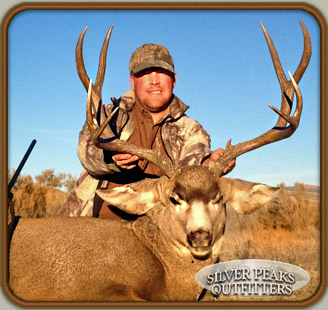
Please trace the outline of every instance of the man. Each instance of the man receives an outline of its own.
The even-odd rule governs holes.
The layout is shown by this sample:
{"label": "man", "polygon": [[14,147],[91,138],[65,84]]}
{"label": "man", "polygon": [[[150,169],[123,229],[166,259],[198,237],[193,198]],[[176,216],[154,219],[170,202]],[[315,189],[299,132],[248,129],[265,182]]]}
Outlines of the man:
{"label": "man", "polygon": [[[125,93],[119,100],[112,98],[113,105],[105,105],[106,114],[110,113],[114,106],[120,107],[116,117],[110,123],[112,130],[119,139],[148,148],[154,148],[156,145],[155,141],[159,141],[162,155],[169,158],[173,162],[181,165],[206,164],[217,159],[223,150],[219,149],[211,153],[210,148],[210,139],[208,135],[198,122],[189,118],[185,113],[188,108],[173,92],[177,79],[172,58],[168,50],[163,46],[156,44],[145,44],[135,50],[131,57],[129,65],[131,90]],[[121,213],[118,209],[103,202],[95,193],[96,188],[112,188],[116,186],[141,180],[147,177],[158,177],[164,174],[155,165],[130,154],[117,154],[99,149],[91,143],[88,129],[85,123],[79,138],[78,155],[81,162],[86,171],[82,173],[77,185],[71,194],[64,209],[72,216],[81,215],[91,215],[103,218],[121,218],[130,219],[129,215]],[[226,168],[225,173],[229,172],[234,166],[234,161]]]}

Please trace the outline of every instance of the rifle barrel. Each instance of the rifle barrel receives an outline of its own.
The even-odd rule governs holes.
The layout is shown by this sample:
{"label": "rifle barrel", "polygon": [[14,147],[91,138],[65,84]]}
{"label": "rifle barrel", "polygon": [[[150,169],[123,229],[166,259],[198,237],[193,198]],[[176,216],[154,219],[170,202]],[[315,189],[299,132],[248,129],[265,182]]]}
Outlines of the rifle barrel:
{"label": "rifle barrel", "polygon": [[10,192],[18,177],[27,160],[35,145],[37,141],[34,139],[33,139],[29,147],[21,161],[18,167],[10,181],[8,185],[8,193]]}

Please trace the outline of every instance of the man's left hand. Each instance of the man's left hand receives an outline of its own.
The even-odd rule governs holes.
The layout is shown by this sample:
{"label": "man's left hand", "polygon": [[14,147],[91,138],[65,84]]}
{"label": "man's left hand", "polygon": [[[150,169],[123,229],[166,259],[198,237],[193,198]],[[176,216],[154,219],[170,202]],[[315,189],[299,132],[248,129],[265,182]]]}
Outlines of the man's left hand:
{"label": "man's left hand", "polygon": [[[211,163],[213,163],[218,160],[218,159],[224,151],[224,149],[220,148],[213,151],[212,152],[209,158],[204,161],[203,164],[203,165],[207,166]],[[230,162],[224,170],[222,174],[223,175],[225,175],[232,171],[236,164],[236,160],[234,158],[234,160]]]}

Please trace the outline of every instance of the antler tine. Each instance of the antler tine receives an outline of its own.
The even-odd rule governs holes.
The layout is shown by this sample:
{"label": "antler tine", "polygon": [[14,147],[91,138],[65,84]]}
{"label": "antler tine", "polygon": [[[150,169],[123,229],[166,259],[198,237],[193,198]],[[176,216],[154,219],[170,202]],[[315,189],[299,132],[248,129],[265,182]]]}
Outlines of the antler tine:
{"label": "antler tine", "polygon": [[[289,114],[292,107],[292,101],[294,93],[294,88],[291,81],[288,81],[286,77],[283,69],[277,52],[273,42],[269,34],[261,21],[261,26],[266,39],[273,63],[280,86],[282,94],[281,107],[281,112],[285,114],[285,115]],[[303,22],[300,19],[300,23],[302,28],[304,40],[304,45],[302,57],[300,62],[295,72],[294,76],[295,82],[299,83],[309,63],[310,58],[312,50],[311,45],[311,40],[308,32]],[[279,117],[275,126],[276,127],[284,127],[287,123],[285,118]]]}
{"label": "antler tine", "polygon": [[[297,76],[297,80],[288,72],[291,81],[288,81],[283,71],[278,55],[271,39],[262,23],[262,28],[266,38],[277,75],[281,89],[283,94],[282,98],[281,111],[269,105],[279,116],[278,120],[275,126],[271,129],[257,138],[234,145],[231,144],[231,140],[229,140],[223,153],[216,162],[211,164],[210,167],[213,171],[219,175],[221,175],[225,168],[232,160],[245,153],[267,144],[271,143],[290,137],[296,130],[299,124],[303,105],[303,101],[301,93],[297,83],[299,82],[309,62],[311,54],[311,44],[310,37],[303,23],[301,22],[304,38],[304,49],[301,61],[295,73]],[[292,97],[295,90],[296,95],[297,105],[294,114],[290,117],[290,113],[292,102]],[[290,125],[286,127],[287,121]]]}
{"label": "antler tine", "polygon": [[[105,74],[106,64],[106,58],[108,47],[109,42],[114,25],[112,25],[109,29],[103,43],[99,59],[99,63],[95,86],[94,85],[97,95],[101,94]],[[90,80],[87,74],[84,63],[83,58],[83,41],[88,27],[85,28],[79,37],[76,47],[76,61],[78,74],[82,83],[88,92],[89,82]]]}
{"label": "antler tine", "polygon": [[103,132],[110,121],[114,116],[118,110],[119,108],[120,107],[116,107],[113,111],[101,125],[100,127],[96,125],[94,114],[92,112],[93,105],[92,104],[92,80],[90,80],[89,85],[87,99],[87,103],[86,116],[88,128],[92,139],[94,142],[98,141],[98,140]]}
{"label": "antler tine", "polygon": [[96,91],[99,95],[102,91],[102,88],[104,80],[106,65],[106,58],[108,46],[112,31],[112,30],[114,26],[113,24],[108,31],[104,41],[100,55],[99,62],[98,70],[96,79],[95,88]]}
{"label": "antler tine", "polygon": [[[106,66],[106,57],[108,45],[112,30],[114,25],[112,25],[108,31],[104,41],[100,55],[99,62],[98,71],[95,85],[93,86],[94,90],[92,93],[92,98],[91,102],[98,118],[99,123],[104,123],[106,119],[105,111],[101,103],[102,101],[101,96]],[[87,74],[84,63],[83,58],[83,42],[88,26],[83,31],[79,37],[76,47],[76,62],[78,74],[82,83],[88,92],[90,81],[91,81]],[[108,138],[113,136],[109,126],[104,127],[104,133]],[[100,109],[98,112],[98,107]]]}
{"label": "antler tine", "polygon": [[78,74],[82,83],[84,86],[86,90],[88,90],[89,82],[90,80],[87,74],[84,63],[83,58],[83,43],[84,37],[88,27],[85,27],[85,28],[79,37],[76,47],[76,62]]}
{"label": "antler tine", "polygon": [[[285,114],[271,105],[269,103],[269,107],[273,110],[281,117],[287,122],[296,130],[298,126],[300,120],[303,104],[302,96],[296,81],[289,71],[288,70],[289,77],[290,75],[291,82],[296,93],[297,103],[297,105],[294,113],[293,116],[292,116]],[[279,130],[279,127],[274,127],[274,129],[278,128]]]}
{"label": "antler tine", "polygon": [[93,97],[92,92],[94,91],[92,85],[92,81],[90,80],[88,91],[86,114],[87,119],[87,123],[92,141],[94,142],[96,146],[104,150],[113,151],[132,154],[149,161],[156,165],[159,168],[169,177],[171,176],[176,169],[176,167],[172,164],[170,160],[161,155],[159,146],[154,150],[148,149],[117,139],[113,140],[105,139],[101,139],[100,137],[103,131],[107,126],[112,117],[114,116],[118,109],[118,107],[113,111],[100,127],[98,126],[93,113],[92,112],[92,103]]}
{"label": "antler tine", "polygon": [[282,86],[286,81],[287,83],[287,79],[285,75],[277,52],[273,42],[263,23],[264,22],[261,22],[261,26],[266,39],[267,43],[271,56],[279,83]]}
{"label": "antler tine", "polygon": [[312,51],[311,43],[311,39],[306,27],[305,27],[304,23],[300,20],[299,22],[300,22],[302,28],[304,40],[304,45],[302,57],[300,63],[297,68],[293,76],[296,82],[299,83],[309,63],[311,57]]}
{"label": "antler tine", "polygon": [[[301,60],[293,76],[296,82],[299,83],[309,63],[312,51],[311,45],[311,41],[310,36],[303,22],[300,20],[301,27],[303,32],[304,44],[303,52]],[[278,54],[276,50],[273,42],[270,36],[262,22],[261,21],[261,26],[267,42],[277,76],[280,84],[288,81],[284,73]]]}

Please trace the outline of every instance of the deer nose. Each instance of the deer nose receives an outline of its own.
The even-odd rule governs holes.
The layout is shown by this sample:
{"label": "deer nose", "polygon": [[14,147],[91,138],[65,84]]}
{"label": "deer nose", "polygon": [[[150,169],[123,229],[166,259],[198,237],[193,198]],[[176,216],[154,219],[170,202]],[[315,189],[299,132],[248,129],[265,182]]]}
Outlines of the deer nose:
{"label": "deer nose", "polygon": [[187,235],[188,241],[191,246],[196,248],[203,247],[207,247],[211,246],[212,238],[212,234],[208,231],[203,229],[199,229],[195,231],[192,231]]}

